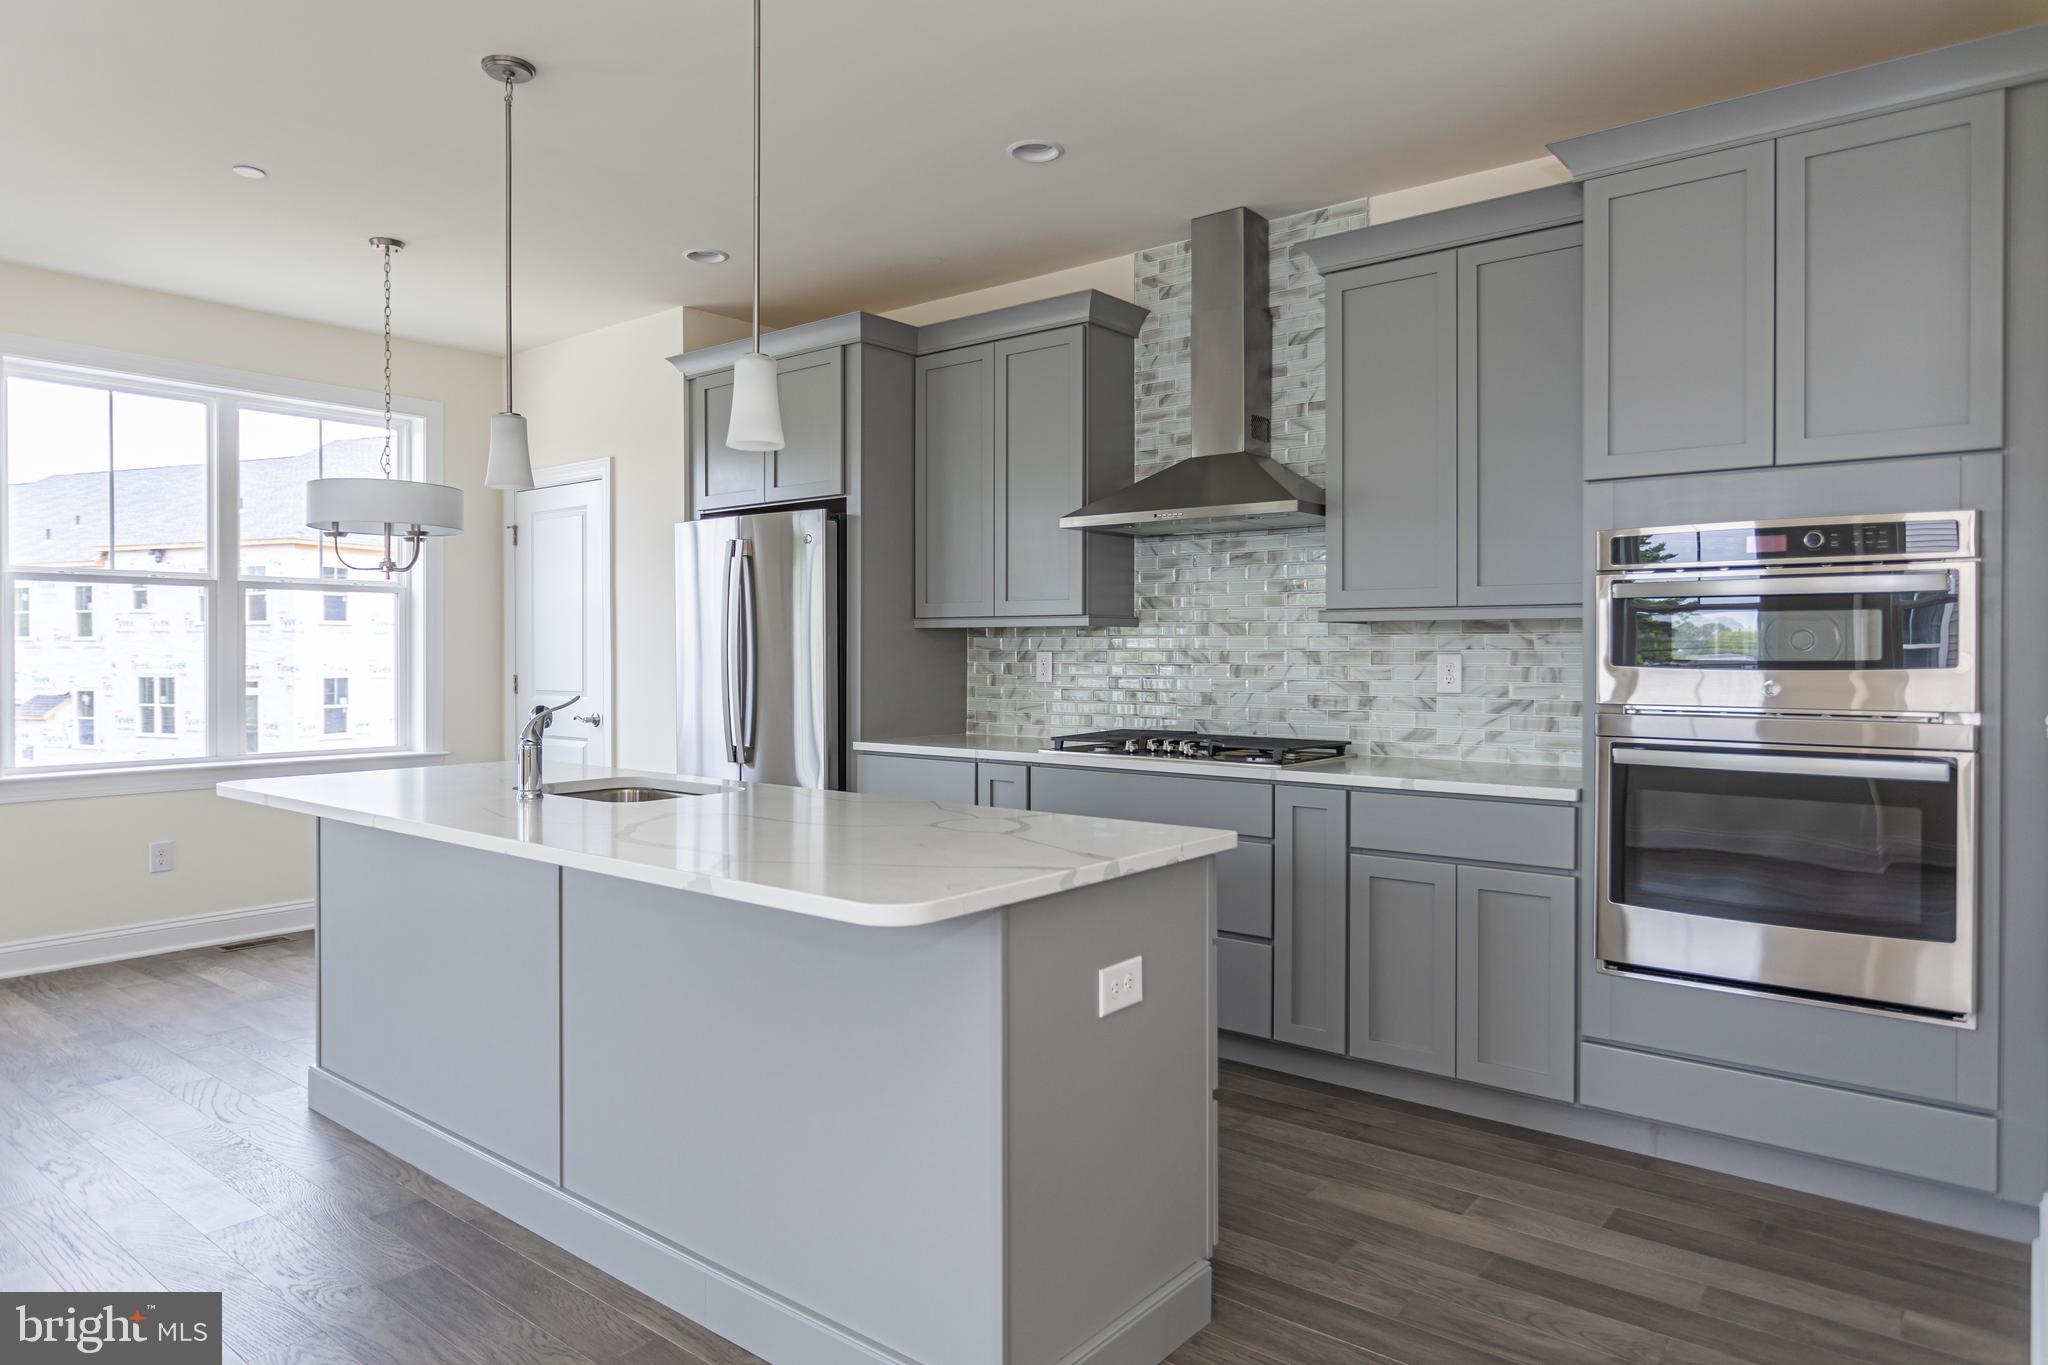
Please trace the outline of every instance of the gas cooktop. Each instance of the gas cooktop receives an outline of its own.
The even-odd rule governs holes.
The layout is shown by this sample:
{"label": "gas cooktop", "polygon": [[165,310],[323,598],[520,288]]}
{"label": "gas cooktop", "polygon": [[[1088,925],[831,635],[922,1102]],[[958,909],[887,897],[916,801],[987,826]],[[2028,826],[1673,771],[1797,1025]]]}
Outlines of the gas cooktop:
{"label": "gas cooktop", "polygon": [[1342,758],[1349,748],[1346,740],[1252,737],[1183,730],[1119,729],[1053,737],[1045,751],[1178,759],[1271,766],[1299,766]]}

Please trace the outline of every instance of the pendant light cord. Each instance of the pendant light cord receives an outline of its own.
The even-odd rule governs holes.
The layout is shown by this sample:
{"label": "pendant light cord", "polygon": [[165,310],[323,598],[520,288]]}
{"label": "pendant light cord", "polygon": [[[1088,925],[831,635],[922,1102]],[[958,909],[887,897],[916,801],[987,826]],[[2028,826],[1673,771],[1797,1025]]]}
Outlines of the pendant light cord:
{"label": "pendant light cord", "polygon": [[761,235],[762,53],[762,0],[753,0],[752,162],[752,233],[753,261],[752,306],[753,352],[759,354],[760,326]]}
{"label": "pendant light cord", "polygon": [[508,70],[504,83],[505,145],[504,170],[505,200],[504,251],[505,303],[505,412],[513,412],[513,308],[512,285],[513,123],[514,80]]}
{"label": "pendant light cord", "polygon": [[384,379],[383,398],[384,439],[381,463],[384,477],[392,477],[393,418],[392,380],[393,367],[392,358],[392,245],[387,242],[381,248],[383,256],[383,339]]}

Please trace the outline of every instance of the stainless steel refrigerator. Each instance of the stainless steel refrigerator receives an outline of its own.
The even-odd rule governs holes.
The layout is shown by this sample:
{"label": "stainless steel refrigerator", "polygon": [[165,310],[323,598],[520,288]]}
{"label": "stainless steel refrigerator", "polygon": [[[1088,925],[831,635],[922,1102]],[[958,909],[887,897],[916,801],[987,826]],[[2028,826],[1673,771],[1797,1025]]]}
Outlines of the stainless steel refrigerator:
{"label": "stainless steel refrigerator", "polygon": [[679,524],[676,533],[678,673],[678,772],[712,778],[833,789],[844,787],[841,703],[845,682],[842,625],[843,540],[840,514],[819,508],[705,519]]}

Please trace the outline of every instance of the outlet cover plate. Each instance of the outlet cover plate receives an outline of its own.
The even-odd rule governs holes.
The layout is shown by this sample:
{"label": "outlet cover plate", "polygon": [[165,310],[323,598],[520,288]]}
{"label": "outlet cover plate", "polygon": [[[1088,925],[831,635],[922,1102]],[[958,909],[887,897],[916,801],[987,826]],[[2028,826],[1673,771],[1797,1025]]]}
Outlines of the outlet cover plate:
{"label": "outlet cover plate", "polygon": [[150,844],[148,850],[148,869],[150,873],[159,873],[172,871],[174,866],[172,841],[159,841]]}
{"label": "outlet cover plate", "polygon": [[1434,658],[1436,691],[1440,694],[1457,694],[1462,692],[1462,655],[1457,653],[1437,653]]}
{"label": "outlet cover plate", "polygon": [[1098,971],[1098,1017],[1102,1018],[1141,1002],[1143,998],[1143,958],[1139,955]]}
{"label": "outlet cover plate", "polygon": [[1051,650],[1036,651],[1034,664],[1036,681],[1041,684],[1051,684],[1054,680],[1054,656]]}

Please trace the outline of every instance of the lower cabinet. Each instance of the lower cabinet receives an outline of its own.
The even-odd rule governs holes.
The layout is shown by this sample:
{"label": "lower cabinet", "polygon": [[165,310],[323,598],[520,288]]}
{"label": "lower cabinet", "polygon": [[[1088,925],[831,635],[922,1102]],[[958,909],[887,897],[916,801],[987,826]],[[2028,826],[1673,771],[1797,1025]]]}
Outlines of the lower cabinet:
{"label": "lower cabinet", "polygon": [[1349,972],[1350,1056],[1445,1075],[1456,1073],[1456,866],[1444,863],[1355,854],[1351,858],[1349,897]]}
{"label": "lower cabinet", "polygon": [[1567,1101],[1574,1097],[1576,882],[1570,877],[1354,853],[1351,859],[1349,984],[1350,1056]]}
{"label": "lower cabinet", "polygon": [[1278,1041],[1342,1054],[1346,1043],[1346,955],[1345,864],[1347,844],[1345,793],[1337,789],[1281,786],[1275,789],[1273,864],[1273,1038]]}
{"label": "lower cabinet", "polygon": [[888,754],[864,753],[855,756],[855,790],[861,793],[969,805],[976,804],[977,786],[976,763],[969,759],[922,758]]}
{"label": "lower cabinet", "polygon": [[1270,943],[1220,936],[1215,945],[1217,1020],[1218,1029],[1264,1039],[1273,1038],[1273,949]]}
{"label": "lower cabinet", "polygon": [[976,804],[984,807],[1023,810],[1029,809],[1029,766],[1020,764],[977,762]]}

